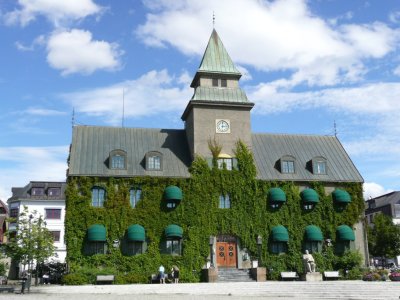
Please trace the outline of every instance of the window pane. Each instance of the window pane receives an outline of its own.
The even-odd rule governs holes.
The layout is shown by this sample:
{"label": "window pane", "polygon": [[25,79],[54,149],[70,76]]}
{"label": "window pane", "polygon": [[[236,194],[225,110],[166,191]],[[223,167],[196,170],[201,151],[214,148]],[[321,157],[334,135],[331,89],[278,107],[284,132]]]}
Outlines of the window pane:
{"label": "window pane", "polygon": [[95,188],[93,189],[92,190],[92,206],[97,207],[103,207],[104,203],[105,194],[105,190],[100,188]]}
{"label": "window pane", "polygon": [[225,79],[221,79],[221,87],[227,87],[227,80]]}
{"label": "window pane", "polygon": [[55,242],[59,242],[60,240],[60,231],[50,231],[51,235],[52,233],[53,241]]}
{"label": "window pane", "polygon": [[44,188],[32,188],[31,193],[32,196],[39,196],[44,195]]}
{"label": "window pane", "polygon": [[218,79],[213,78],[212,81],[212,86],[214,87],[218,87]]}
{"label": "window pane", "polygon": [[48,196],[53,197],[62,195],[61,194],[61,189],[59,188],[49,188],[48,191]]}
{"label": "window pane", "polygon": [[316,173],[319,174],[326,174],[326,163],[322,161],[318,161],[317,163],[316,161]]}
{"label": "window pane", "polygon": [[89,250],[90,254],[104,254],[105,252],[105,243],[103,242],[90,242],[89,245]]}
{"label": "window pane", "polygon": [[10,210],[10,216],[11,218],[15,218],[18,217],[19,210],[18,208],[14,208]]}
{"label": "window pane", "polygon": [[294,173],[294,161],[282,161],[282,173]]}
{"label": "window pane", "polygon": [[131,189],[130,192],[130,203],[131,207],[135,208],[138,202],[141,198],[141,189]]}
{"label": "window pane", "polygon": [[217,159],[218,170],[219,169],[223,169],[224,167],[224,165],[227,170],[232,170],[232,158],[221,158]]}
{"label": "window pane", "polygon": [[45,209],[45,218],[48,219],[61,219],[61,209]]}
{"label": "window pane", "polygon": [[223,208],[226,209],[230,208],[230,200],[229,195],[220,195],[219,200],[219,208]]}
{"label": "window pane", "polygon": [[111,167],[114,169],[124,169],[125,167],[125,157],[121,155],[113,155],[111,159]]}
{"label": "window pane", "polygon": [[161,168],[161,157],[159,156],[150,156],[148,159],[148,169],[156,170],[160,170]]}
{"label": "window pane", "polygon": [[129,255],[133,255],[142,254],[143,250],[143,242],[129,242],[127,246],[128,253]]}

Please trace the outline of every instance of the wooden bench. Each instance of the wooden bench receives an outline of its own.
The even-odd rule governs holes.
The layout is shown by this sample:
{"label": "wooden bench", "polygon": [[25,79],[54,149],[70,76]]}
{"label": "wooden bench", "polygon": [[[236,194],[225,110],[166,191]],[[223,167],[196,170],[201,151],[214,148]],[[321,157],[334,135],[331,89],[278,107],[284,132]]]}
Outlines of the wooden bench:
{"label": "wooden bench", "polygon": [[299,278],[298,274],[295,272],[281,272],[280,275],[282,280],[298,280]]}
{"label": "wooden bench", "polygon": [[14,293],[14,287],[8,286],[0,286],[0,292],[3,292]]}
{"label": "wooden bench", "polygon": [[115,276],[113,275],[97,275],[96,278],[96,284],[112,284],[114,282],[115,278]]}
{"label": "wooden bench", "polygon": [[329,279],[335,280],[336,278],[336,280],[340,278],[341,277],[339,273],[339,271],[326,271],[322,274],[324,275],[324,279],[327,280],[331,280]]}

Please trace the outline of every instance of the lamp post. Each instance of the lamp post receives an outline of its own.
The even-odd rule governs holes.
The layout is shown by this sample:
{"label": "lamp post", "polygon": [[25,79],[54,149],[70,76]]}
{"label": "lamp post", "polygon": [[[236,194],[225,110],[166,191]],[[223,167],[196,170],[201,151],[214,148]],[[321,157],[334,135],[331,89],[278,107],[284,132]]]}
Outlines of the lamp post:
{"label": "lamp post", "polygon": [[210,266],[212,267],[214,266],[213,261],[213,251],[214,237],[212,236],[209,237],[210,254]]}
{"label": "lamp post", "polygon": [[257,237],[258,256],[259,264],[260,268],[262,266],[261,251],[262,242],[262,238],[259,234]]}
{"label": "lamp post", "polygon": [[27,289],[29,293],[30,291],[31,280],[32,266],[33,261],[32,254],[32,250],[33,252],[32,245],[31,233],[32,227],[31,228],[33,216],[32,214],[29,215],[28,226],[28,241],[29,245],[28,250],[29,251],[28,258],[28,271],[26,285],[27,283]]}

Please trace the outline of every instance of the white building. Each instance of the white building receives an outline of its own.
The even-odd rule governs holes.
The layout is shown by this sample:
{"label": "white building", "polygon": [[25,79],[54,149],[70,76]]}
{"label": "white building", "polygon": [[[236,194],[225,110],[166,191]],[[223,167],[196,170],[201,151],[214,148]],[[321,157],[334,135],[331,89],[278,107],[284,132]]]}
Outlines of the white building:
{"label": "white building", "polygon": [[[52,234],[54,239],[54,245],[56,248],[55,255],[49,258],[49,261],[54,262],[59,262],[64,263],[66,256],[66,248],[64,236],[65,204],[65,196],[64,192],[66,186],[65,182],[40,182],[32,181],[24,187],[12,187],[12,197],[8,199],[9,216],[12,218],[18,218],[19,214],[24,210],[24,206],[26,206],[29,214],[36,212],[38,216],[42,216],[46,227]],[[9,223],[9,231],[11,232],[16,229],[16,223]],[[16,269],[10,271],[10,273],[18,274],[18,270]],[[19,268],[15,264],[14,268]]]}

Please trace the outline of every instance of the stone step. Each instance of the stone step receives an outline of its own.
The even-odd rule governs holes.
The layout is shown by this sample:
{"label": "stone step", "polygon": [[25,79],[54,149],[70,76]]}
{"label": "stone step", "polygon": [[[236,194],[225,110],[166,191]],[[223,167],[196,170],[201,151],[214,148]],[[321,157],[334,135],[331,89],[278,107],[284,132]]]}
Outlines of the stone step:
{"label": "stone step", "polygon": [[249,270],[232,268],[219,268],[218,271],[218,282],[252,282],[254,281],[250,276]]}

